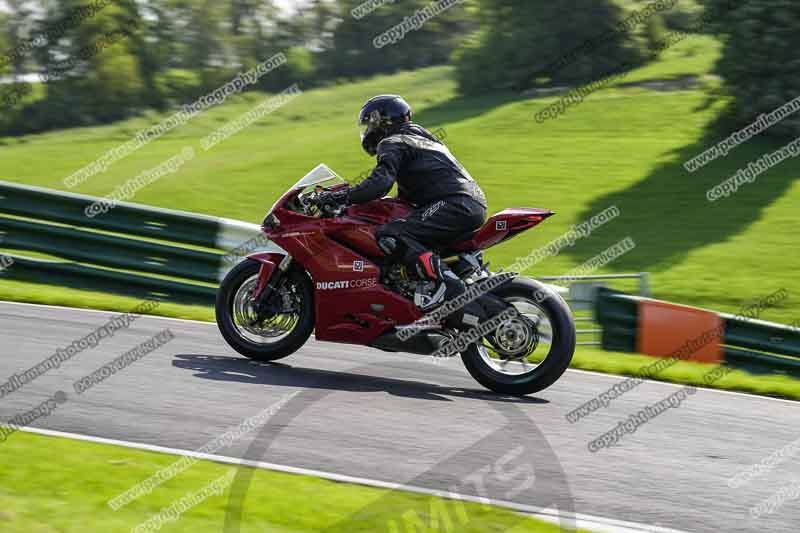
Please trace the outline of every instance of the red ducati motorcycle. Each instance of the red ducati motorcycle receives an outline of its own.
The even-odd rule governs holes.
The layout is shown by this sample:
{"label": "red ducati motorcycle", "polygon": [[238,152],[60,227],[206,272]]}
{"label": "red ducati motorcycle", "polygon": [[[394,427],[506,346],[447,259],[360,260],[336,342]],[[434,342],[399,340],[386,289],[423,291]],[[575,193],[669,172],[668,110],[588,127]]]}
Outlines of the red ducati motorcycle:
{"label": "red ducati motorcycle", "polygon": [[449,328],[441,310],[424,314],[414,302],[418,296],[434,289],[432,282],[420,279],[401,265],[390,264],[378,246],[374,233],[379,225],[406,216],[413,206],[390,197],[351,207],[319,206],[318,193],[347,186],[345,181],[324,165],[320,165],[286,192],[273,206],[261,227],[270,241],[270,250],[251,255],[227,274],[217,294],[216,319],[224,339],[239,353],[257,361],[274,361],[288,356],[303,346],[313,331],[318,341],[361,345],[392,352],[404,352],[438,357],[459,355],[470,374],[485,387],[499,393],[517,395],[532,394],[553,384],[566,370],[573,355],[576,343],[574,322],[568,306],[557,292],[542,283],[510,273],[493,274],[483,259],[483,251],[541,223],[555,213],[539,209],[507,209],[491,217],[486,225],[439,252],[449,268],[465,282],[471,294],[489,293],[507,308],[502,314],[466,330]]}

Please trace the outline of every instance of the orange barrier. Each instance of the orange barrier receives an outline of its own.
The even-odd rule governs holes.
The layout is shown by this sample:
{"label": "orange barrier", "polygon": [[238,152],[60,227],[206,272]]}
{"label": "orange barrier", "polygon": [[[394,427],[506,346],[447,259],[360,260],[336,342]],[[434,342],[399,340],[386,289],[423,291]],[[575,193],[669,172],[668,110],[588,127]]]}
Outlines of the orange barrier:
{"label": "orange barrier", "polygon": [[721,341],[724,337],[724,323],[722,318],[714,312],[692,307],[654,300],[644,299],[639,301],[638,344],[638,353],[661,357],[674,357],[706,363],[721,363],[723,359]]}

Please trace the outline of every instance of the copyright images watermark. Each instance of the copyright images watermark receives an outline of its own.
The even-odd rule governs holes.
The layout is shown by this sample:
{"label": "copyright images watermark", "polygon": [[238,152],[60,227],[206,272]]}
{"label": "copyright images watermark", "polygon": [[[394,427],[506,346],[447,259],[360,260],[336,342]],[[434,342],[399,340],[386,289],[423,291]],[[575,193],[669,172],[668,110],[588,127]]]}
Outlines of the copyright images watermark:
{"label": "copyright images watermark", "polygon": [[94,202],[85,208],[84,213],[86,217],[93,218],[107,213],[118,206],[120,202],[131,200],[139,191],[152,184],[169,174],[174,174],[184,165],[195,158],[195,150],[190,147],[185,147],[181,152],[155,167],[140,174],[134,178],[129,179],[122,185],[116,188],[114,192],[104,198]]}
{"label": "copyright images watermark", "polygon": [[150,312],[159,306],[160,302],[153,300],[146,300],[139,304],[130,312],[117,315],[108,320],[105,324],[81,338],[74,341],[65,347],[56,349],[52,355],[43,361],[25,371],[13,374],[5,383],[0,383],[0,399],[16,391],[51,370],[59,367],[83,351],[96,348],[103,340],[113,337],[117,332],[128,328],[142,314]]}
{"label": "copyright images watermark", "polygon": [[82,378],[73,384],[73,388],[77,394],[82,394],[90,389],[123,370],[142,358],[160,348],[175,338],[170,328],[161,332],[150,339],[145,341],[89,375]]}
{"label": "copyright images watermark", "polygon": [[[668,357],[660,358],[654,362],[639,368],[634,377],[629,377],[614,385],[602,393],[569,412],[564,417],[571,423],[575,423],[602,408],[607,408],[611,402],[644,383],[646,379],[650,379],[681,361],[688,360],[701,349],[712,342],[722,339],[724,335],[724,327],[716,327],[703,332],[696,337],[687,340],[673,351]],[[759,318],[764,311],[774,307],[788,297],[789,293],[784,287],[772,293],[761,297],[755,301],[742,306],[735,316],[734,319],[753,320]]]}
{"label": "copyright images watermark", "polygon": [[57,391],[54,395],[43,402],[34,408],[24,413],[19,414],[4,423],[0,423],[0,443],[4,442],[14,433],[40,419],[50,416],[57,408],[68,400],[67,394],[63,391]]}
{"label": "copyright images watermark", "polygon": [[795,480],[790,483],[780,488],[768,498],[764,500],[749,510],[750,516],[755,519],[759,519],[765,515],[770,515],[776,512],[787,503],[793,501],[800,499],[800,481]]}
{"label": "copyright images watermark", "polygon": [[424,7],[418,10],[410,17],[405,17],[402,22],[387,30],[373,39],[373,46],[378,49],[395,44],[406,37],[409,34],[420,29],[430,20],[456,5],[463,4],[466,0],[440,0]]}
{"label": "copyright images watermark", "polygon": [[670,395],[666,398],[652,405],[647,406],[638,412],[630,415],[627,419],[618,423],[616,427],[588,443],[588,448],[590,452],[595,453],[604,448],[609,448],[617,444],[627,434],[633,434],[641,427],[668,410],[672,408],[677,408],[690,396],[696,394],[696,388],[689,386],[682,389]]}
{"label": "copyright images watermark", "polygon": [[[684,401],[696,394],[697,388],[692,385],[687,385],[666,398],[635,413],[630,415],[627,420],[619,422],[616,427],[588,443],[588,448],[591,453],[595,453],[604,448],[609,448],[619,443],[624,435],[635,433],[641,427],[670,409],[676,409],[681,406]],[[733,371],[731,367],[719,366],[704,374],[702,380],[706,386],[712,385]]]}
{"label": "copyright images watermark", "polygon": [[236,474],[235,469],[230,469],[227,473],[219,477],[201,489],[187,494],[170,505],[161,509],[158,513],[147,520],[131,529],[131,533],[155,533],[168,524],[177,522],[184,513],[201,504],[213,495],[222,495],[230,486],[233,481]]}
{"label": "copyright images watermark", "polygon": [[470,329],[466,332],[462,333],[455,339],[446,341],[442,346],[429,356],[436,361],[443,359],[448,359],[456,354],[464,352],[468,347],[477,342],[490,333],[497,330],[503,323],[516,317],[518,313],[513,307],[504,311],[498,315]]}
{"label": "copyright images watermark", "polygon": [[747,184],[752,184],[764,173],[791,158],[797,157],[800,153],[800,137],[779,149],[775,151],[764,155],[757,160],[749,163],[747,167],[741,168],[732,176],[710,189],[706,193],[706,197],[709,202],[714,202],[723,197],[726,198],[738,192],[739,188]]}

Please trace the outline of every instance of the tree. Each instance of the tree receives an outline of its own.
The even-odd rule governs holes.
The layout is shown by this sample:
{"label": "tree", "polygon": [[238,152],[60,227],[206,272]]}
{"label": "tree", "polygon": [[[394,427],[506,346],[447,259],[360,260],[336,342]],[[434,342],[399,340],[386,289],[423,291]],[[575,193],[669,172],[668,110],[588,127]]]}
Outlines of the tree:
{"label": "tree", "polygon": [[298,22],[298,26],[304,35],[305,45],[311,50],[318,52],[331,49],[333,45],[334,30],[337,24],[337,7],[332,0],[311,0],[309,3],[301,7],[297,16]]}
{"label": "tree", "polygon": [[572,84],[590,81],[607,76],[622,67],[642,61],[647,55],[638,33],[633,31],[619,31],[627,13],[611,0],[565,0],[558,2],[539,0],[480,0],[481,31],[471,36],[456,55],[457,76],[462,93],[472,93],[495,88],[520,90],[541,84]]}
{"label": "tree", "polygon": [[337,3],[338,8],[329,48],[325,49],[319,58],[321,71],[326,78],[349,77],[359,77],[408,69],[414,69],[447,62],[464,34],[474,29],[474,23],[463,4],[458,3],[433,17],[427,18],[413,30],[408,31],[393,43],[385,43],[376,47],[376,38],[410,18],[415,17],[423,9],[431,5],[430,0],[412,0],[382,5],[369,14],[357,19],[350,12],[364,0],[343,0]]}
{"label": "tree", "polygon": [[22,44],[30,38],[30,33],[33,28],[31,21],[33,13],[31,3],[24,0],[7,0],[8,14],[0,13],[2,17],[2,36],[0,40],[2,54],[0,54],[0,75],[11,72],[15,77],[21,75],[24,71],[25,64],[29,61],[27,54],[20,54],[14,53]]}
{"label": "tree", "polygon": [[[786,0],[751,0],[747,2],[732,2],[728,0],[705,0],[706,12],[703,18],[708,29],[721,37],[723,44],[722,55],[715,67],[716,72],[723,78],[725,92],[732,97],[731,116],[740,126],[754,122],[762,113],[770,113],[797,97],[800,91],[800,59],[797,54],[800,44],[800,3]],[[796,113],[785,118],[768,130],[767,134],[800,136],[800,116]]]}
{"label": "tree", "polygon": [[38,30],[39,34],[47,36],[47,45],[37,50],[38,62],[47,79],[45,100],[38,106],[40,123],[39,127],[64,127],[82,124],[107,122],[126,117],[141,104],[144,86],[139,60],[132,50],[134,41],[142,29],[141,18],[135,0],[118,0],[95,12],[88,10],[95,3],[88,0],[62,0],[50,6]]}
{"label": "tree", "polygon": [[225,39],[222,26],[224,3],[214,0],[196,0],[185,4],[188,14],[188,22],[181,40],[186,43],[184,67],[191,69],[201,69],[212,66],[217,66],[225,64],[226,53],[225,48]]}

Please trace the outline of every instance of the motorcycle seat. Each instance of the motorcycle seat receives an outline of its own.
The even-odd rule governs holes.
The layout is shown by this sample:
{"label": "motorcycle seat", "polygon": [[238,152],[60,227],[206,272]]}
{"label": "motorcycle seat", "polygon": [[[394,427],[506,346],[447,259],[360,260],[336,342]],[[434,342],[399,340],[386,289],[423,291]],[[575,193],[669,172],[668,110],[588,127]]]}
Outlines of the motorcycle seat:
{"label": "motorcycle seat", "polygon": [[502,211],[490,217],[484,225],[476,230],[458,236],[441,251],[450,255],[461,253],[468,253],[482,250],[494,245],[538,224],[543,220],[554,214],[550,210],[523,208],[511,208]]}

